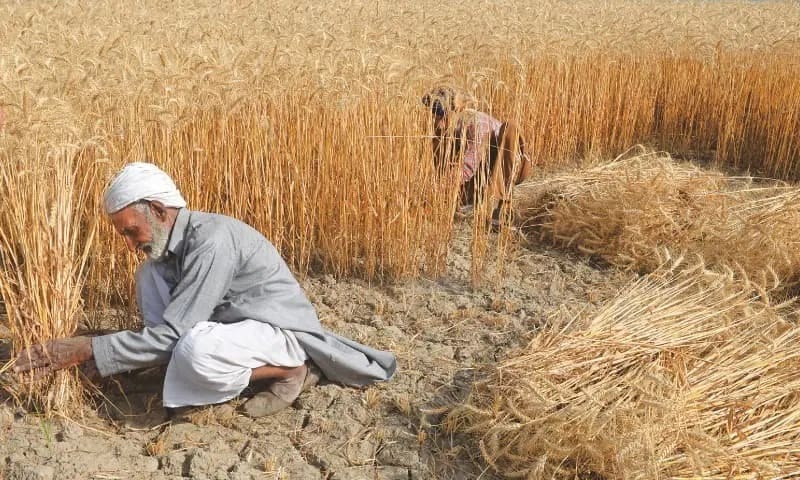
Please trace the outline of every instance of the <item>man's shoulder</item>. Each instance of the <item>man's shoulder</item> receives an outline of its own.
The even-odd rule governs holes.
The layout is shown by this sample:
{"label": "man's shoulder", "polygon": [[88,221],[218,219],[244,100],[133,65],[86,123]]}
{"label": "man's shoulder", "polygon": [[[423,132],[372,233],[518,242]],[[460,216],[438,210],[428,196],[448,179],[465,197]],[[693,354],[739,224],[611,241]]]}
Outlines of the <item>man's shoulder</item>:
{"label": "man's shoulder", "polygon": [[227,215],[216,213],[207,212],[195,210],[191,210],[189,218],[189,224],[193,226],[200,226],[206,224],[231,224],[244,223],[239,220]]}
{"label": "man's shoulder", "polygon": [[261,239],[266,240],[260,233],[249,225],[233,217],[223,214],[198,211],[191,211],[189,219],[189,230],[192,236],[201,243],[208,242],[217,242],[223,240],[238,243],[247,239]]}

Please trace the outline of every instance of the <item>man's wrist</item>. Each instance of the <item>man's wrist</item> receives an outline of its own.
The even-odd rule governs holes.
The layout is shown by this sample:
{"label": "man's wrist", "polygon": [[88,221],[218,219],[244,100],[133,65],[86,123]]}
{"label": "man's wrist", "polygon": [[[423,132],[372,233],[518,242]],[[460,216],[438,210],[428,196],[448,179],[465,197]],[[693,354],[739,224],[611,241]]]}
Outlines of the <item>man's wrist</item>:
{"label": "man's wrist", "polygon": [[91,337],[85,337],[85,342],[82,349],[81,348],[81,353],[82,363],[90,361],[94,359],[92,341]]}

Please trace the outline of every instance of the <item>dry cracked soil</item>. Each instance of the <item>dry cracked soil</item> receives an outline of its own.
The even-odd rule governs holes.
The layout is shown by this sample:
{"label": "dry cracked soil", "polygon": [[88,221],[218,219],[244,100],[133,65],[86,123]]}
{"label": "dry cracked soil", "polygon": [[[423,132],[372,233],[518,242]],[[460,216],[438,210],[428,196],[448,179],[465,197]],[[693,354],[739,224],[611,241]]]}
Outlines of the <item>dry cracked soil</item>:
{"label": "dry cracked soil", "polygon": [[500,361],[527,342],[558,311],[594,308],[625,283],[625,275],[537,244],[516,247],[501,275],[490,275],[480,288],[472,288],[469,279],[469,224],[458,224],[444,276],[435,280],[425,279],[385,285],[313,275],[301,280],[325,327],[372,346],[391,350],[398,355],[399,371],[392,381],[365,389],[348,388],[325,382],[303,393],[292,407],[272,417],[252,419],[237,411],[235,402],[201,409],[169,419],[160,404],[161,370],[155,369],[124,375],[103,383],[103,396],[82,418],[44,417],[17,409],[8,398],[0,408],[0,455],[2,480],[101,479],[308,479],[385,480],[498,478],[478,457],[473,439],[445,432],[440,426],[444,407],[464,399],[480,367]]}

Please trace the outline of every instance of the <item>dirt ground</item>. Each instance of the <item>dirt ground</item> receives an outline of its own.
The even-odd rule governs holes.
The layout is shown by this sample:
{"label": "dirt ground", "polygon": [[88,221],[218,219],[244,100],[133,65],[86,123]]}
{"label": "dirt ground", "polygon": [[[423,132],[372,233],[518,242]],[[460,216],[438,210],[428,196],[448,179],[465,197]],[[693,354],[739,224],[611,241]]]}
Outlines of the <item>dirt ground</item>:
{"label": "dirt ground", "polygon": [[325,327],[375,347],[393,350],[399,359],[399,371],[393,381],[362,390],[324,383],[302,394],[292,407],[270,418],[252,419],[240,414],[232,404],[205,408],[169,421],[160,403],[161,371],[155,369],[119,377],[104,384],[106,399],[80,419],[45,418],[15,409],[8,400],[0,408],[0,455],[3,480],[98,479],[311,479],[386,480],[497,478],[476,459],[474,441],[441,431],[441,407],[464,398],[477,367],[503,359],[513,348],[524,345],[545,321],[558,310],[591,308],[609,297],[627,280],[623,274],[538,245],[519,247],[501,277],[474,291],[469,284],[469,225],[460,223],[448,262],[448,272],[442,278],[376,287],[359,280],[337,280],[329,276],[313,276],[302,281]]}

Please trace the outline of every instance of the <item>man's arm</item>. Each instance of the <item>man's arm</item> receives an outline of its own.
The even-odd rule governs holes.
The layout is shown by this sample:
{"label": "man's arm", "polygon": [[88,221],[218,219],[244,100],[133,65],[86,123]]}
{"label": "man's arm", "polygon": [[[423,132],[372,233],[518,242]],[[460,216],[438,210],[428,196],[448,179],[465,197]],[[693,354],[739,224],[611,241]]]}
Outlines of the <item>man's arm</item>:
{"label": "man's arm", "polygon": [[184,262],[183,278],[176,287],[171,300],[164,314],[165,324],[145,328],[138,332],[126,331],[95,337],[77,337],[55,340],[42,345],[36,345],[22,352],[16,361],[15,370],[21,372],[41,368],[43,373],[69,367],[94,359],[99,373],[103,376],[165,363],[169,361],[172,350],[179,339],[197,323],[208,319],[229,289],[236,267],[232,244],[224,235],[207,240],[204,244],[190,250]]}
{"label": "man's arm", "polygon": [[146,328],[138,332],[126,331],[92,338],[94,357],[100,374],[104,376],[168,362],[172,351],[178,340],[200,321],[208,320],[229,289],[237,267],[234,255],[236,251],[229,237],[225,235],[216,235],[205,240],[201,246],[187,245],[187,255],[183,263],[182,278],[174,290],[169,304],[164,313],[164,324]]}
{"label": "man's arm", "polygon": [[[42,344],[34,345],[22,351],[14,363],[14,372],[21,373],[33,370],[38,377],[55,371],[90,362],[94,365],[102,376],[129,370],[166,363],[169,359],[174,342],[172,331],[158,331],[164,328],[155,328],[147,328],[141,332],[125,331],[103,336],[93,337],[78,336],[53,340]],[[125,359],[120,363],[119,358]]]}

